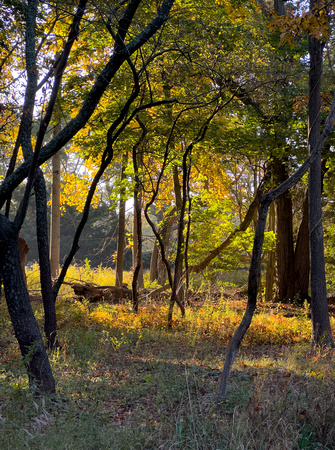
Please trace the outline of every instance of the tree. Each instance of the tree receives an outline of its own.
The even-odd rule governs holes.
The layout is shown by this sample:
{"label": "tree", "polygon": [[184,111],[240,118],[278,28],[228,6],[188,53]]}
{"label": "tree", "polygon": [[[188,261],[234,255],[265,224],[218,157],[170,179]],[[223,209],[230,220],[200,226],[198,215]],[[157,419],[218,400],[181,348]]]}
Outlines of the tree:
{"label": "tree", "polygon": [[[25,217],[31,190],[34,183],[36,168],[49,159],[71,140],[85,125],[97,107],[102,96],[124,62],[130,63],[131,56],[147,42],[167,20],[174,0],[163,0],[154,15],[140,31],[135,31],[132,37],[128,37],[128,33],[136,17],[141,15],[142,0],[133,0],[123,3],[116,12],[117,18],[115,33],[113,29],[114,24],[105,24],[113,37],[114,43],[107,61],[87,94],[86,98],[77,114],[56,136],[44,144],[45,133],[52,116],[57,95],[73,44],[78,35],[81,19],[86,10],[87,0],[81,0],[73,17],[69,35],[57,66],[54,83],[45,116],[42,121],[34,149],[32,147],[32,122],[38,84],[38,75],[36,61],[36,31],[38,27],[37,18],[39,4],[38,0],[29,0],[26,6],[26,31],[25,40],[27,76],[28,80],[21,124],[21,146],[27,150],[25,161],[14,172],[5,179],[0,187],[0,201],[1,207],[20,183],[28,176],[24,197],[19,211],[13,223],[1,215],[0,227],[3,238],[0,255],[0,268],[8,307],[19,344],[26,363],[31,384],[36,384],[40,391],[53,392],[55,388],[51,370],[40,333],[29,303],[29,297],[22,277],[15,275],[20,272],[17,246],[18,234]],[[89,206],[97,184],[104,171],[113,158],[113,143],[115,139],[113,133],[124,117],[136,95],[136,84],[134,91],[119,118],[107,131],[107,143],[101,159],[101,164],[89,192],[82,221],[77,231],[72,249],[53,291],[54,297],[50,307],[54,309],[54,301],[69,264],[77,248],[79,237],[89,212]],[[37,208],[37,217],[40,217],[41,210]],[[121,130],[125,128],[127,122],[121,126]]]}
{"label": "tree", "polygon": [[[312,340],[314,345],[320,347],[334,346],[330,325],[326,293],[325,273],[322,222],[321,195],[321,152],[324,145],[333,128],[335,117],[335,95],[322,135],[320,131],[320,121],[319,116],[320,112],[321,86],[323,35],[312,27],[308,27],[308,35],[310,59],[309,88],[309,108],[308,115],[309,129],[308,144],[310,152],[308,157],[302,166],[279,186],[263,196],[262,198],[254,241],[252,258],[249,271],[248,288],[248,301],[246,311],[239,326],[235,332],[229,345],[220,383],[218,399],[221,400],[225,398],[228,377],[238,349],[246,332],[250,325],[256,306],[259,278],[261,267],[261,256],[268,210],[272,202],[298,182],[309,168],[309,179],[310,203],[309,205],[310,225],[311,269],[316,270],[317,276],[311,276],[311,287],[312,295],[311,300],[313,333]],[[311,1],[309,10],[317,17],[321,11],[315,9],[315,2]],[[318,262],[319,267],[315,268]]]}
{"label": "tree", "polygon": [[[330,324],[327,299],[324,253],[324,249],[321,196],[322,192],[322,169],[321,152],[322,148],[319,148],[316,156],[311,165],[309,173],[309,219],[310,241],[311,263],[311,304],[313,331],[313,341],[316,345],[323,346],[334,345]],[[321,79],[322,73],[323,53],[325,36],[317,37],[314,34],[314,29],[309,30],[308,42],[310,61],[309,88],[308,119],[308,148],[311,155],[317,147],[320,139],[320,134],[321,88]],[[310,11],[316,15],[326,15],[324,8],[319,14],[318,10],[319,6],[317,1],[310,0]]]}

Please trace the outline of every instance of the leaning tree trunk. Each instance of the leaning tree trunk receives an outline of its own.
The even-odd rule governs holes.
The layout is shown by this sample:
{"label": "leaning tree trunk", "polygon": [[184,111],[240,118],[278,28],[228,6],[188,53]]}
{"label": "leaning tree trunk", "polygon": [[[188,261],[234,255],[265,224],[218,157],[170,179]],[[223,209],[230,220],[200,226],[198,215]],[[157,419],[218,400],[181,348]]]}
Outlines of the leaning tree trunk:
{"label": "leaning tree trunk", "polygon": [[[301,167],[292,175],[279,186],[266,194],[262,198],[255,235],[248,281],[248,297],[247,308],[240,324],[235,332],[229,345],[223,370],[221,377],[218,395],[219,402],[225,398],[228,380],[233,363],[244,336],[250,325],[256,308],[258,288],[258,282],[261,269],[261,259],[265,228],[268,210],[272,202],[296,184],[308,170],[313,162],[318,156],[327,138],[332,131],[335,119],[335,96],[334,94],[331,110],[327,119],[323,133],[318,140],[309,156]],[[333,345],[332,337],[330,333],[329,343]],[[325,346],[326,339],[321,341]],[[313,335],[313,340],[315,343],[315,338]]]}
{"label": "leaning tree trunk", "polygon": [[[309,215],[310,237],[311,267],[311,305],[313,329],[313,340],[314,344],[323,346],[331,344],[333,345],[333,341],[328,310],[326,285],[325,268],[321,196],[322,192],[321,177],[321,147],[310,168],[309,179]],[[308,140],[309,150],[311,154],[316,146],[320,137],[321,84],[323,53],[324,43],[309,34],[308,41],[310,60],[309,92],[308,115],[308,129],[309,133]],[[310,10],[314,10],[317,4],[316,0],[310,0]]]}
{"label": "leaning tree trunk", "polygon": [[31,307],[28,293],[21,270],[18,246],[18,233],[11,222],[2,215],[0,215],[0,271],[3,282],[6,299],[10,316],[28,374],[30,386],[37,389],[41,393],[55,393],[55,383],[45,347],[38,325]]}

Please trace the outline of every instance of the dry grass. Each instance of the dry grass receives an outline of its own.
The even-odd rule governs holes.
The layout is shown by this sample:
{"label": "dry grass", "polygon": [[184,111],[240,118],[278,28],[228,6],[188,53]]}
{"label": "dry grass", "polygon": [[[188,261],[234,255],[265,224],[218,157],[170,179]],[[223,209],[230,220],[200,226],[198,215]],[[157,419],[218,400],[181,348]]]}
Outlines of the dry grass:
{"label": "dry grass", "polygon": [[[153,303],[143,304],[138,314],[132,312],[130,305],[90,304],[61,296],[57,303],[57,309],[61,347],[50,356],[59,391],[54,398],[35,399],[27,388],[27,380],[3,302],[1,306],[0,363],[0,448],[77,449],[255,449],[335,449],[335,403],[334,399],[335,361],[334,351],[318,352],[309,348],[311,326],[306,311],[277,305],[273,308],[261,305],[233,368],[226,401],[220,404],[216,404],[216,394],[226,346],[243,312],[245,301],[224,299],[213,303],[210,298],[202,304],[196,304],[189,308],[184,320],[176,310],[173,331],[165,330],[167,305]],[[36,315],[42,325],[43,319],[41,305],[34,303]]]}

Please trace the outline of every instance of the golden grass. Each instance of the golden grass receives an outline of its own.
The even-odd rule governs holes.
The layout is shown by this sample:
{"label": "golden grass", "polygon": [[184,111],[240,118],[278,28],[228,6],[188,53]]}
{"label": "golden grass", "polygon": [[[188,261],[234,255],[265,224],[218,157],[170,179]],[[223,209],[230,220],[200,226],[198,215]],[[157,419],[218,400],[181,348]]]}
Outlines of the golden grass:
{"label": "golden grass", "polygon": [[[4,305],[0,303],[1,315],[0,345],[5,350],[0,352],[0,389],[1,407],[0,424],[2,428],[1,448],[28,448],[53,449],[78,448],[135,449],[139,448],[228,449],[290,449],[335,448],[334,400],[335,364],[334,351],[323,352],[310,349],[311,325],[306,309],[290,308],[289,313],[284,305],[269,306],[261,303],[233,367],[226,401],[217,405],[215,400],[226,347],[244,312],[246,301],[223,298],[213,303],[210,297],[203,303],[190,306],[184,319],[176,307],[172,331],[166,330],[167,303],[142,303],[136,315],[129,304],[113,305],[108,303],[92,304],[74,299],[71,291],[71,296],[60,296],[56,304],[61,347],[52,353],[50,357],[58,388],[58,395],[50,399],[34,399],[27,389],[27,380]],[[113,285],[113,274],[97,269],[94,278],[88,269],[74,267],[69,274],[73,279]],[[42,304],[32,302],[38,322],[43,326]],[[34,275],[32,270],[29,283],[33,283]],[[335,330],[335,322],[332,317],[331,322]]]}

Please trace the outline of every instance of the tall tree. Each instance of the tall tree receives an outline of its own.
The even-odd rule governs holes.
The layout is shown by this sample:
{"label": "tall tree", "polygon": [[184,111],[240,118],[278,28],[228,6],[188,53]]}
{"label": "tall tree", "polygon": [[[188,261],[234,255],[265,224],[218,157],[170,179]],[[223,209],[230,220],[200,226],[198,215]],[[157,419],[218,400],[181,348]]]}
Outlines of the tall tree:
{"label": "tall tree", "polygon": [[[309,175],[309,218],[310,240],[311,264],[311,305],[313,329],[313,340],[315,344],[323,346],[334,345],[330,324],[327,299],[324,253],[324,239],[323,234],[321,194],[322,194],[322,174],[321,147],[311,165]],[[314,152],[320,139],[320,126],[321,120],[320,116],[321,106],[321,81],[322,75],[323,53],[325,42],[325,37],[319,38],[313,35],[314,30],[309,30],[308,43],[310,62],[309,85],[308,120],[308,144],[310,155]],[[310,0],[310,10],[313,14],[318,15],[319,2],[315,0]],[[326,14],[326,10],[322,10],[320,14]]]}

